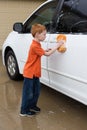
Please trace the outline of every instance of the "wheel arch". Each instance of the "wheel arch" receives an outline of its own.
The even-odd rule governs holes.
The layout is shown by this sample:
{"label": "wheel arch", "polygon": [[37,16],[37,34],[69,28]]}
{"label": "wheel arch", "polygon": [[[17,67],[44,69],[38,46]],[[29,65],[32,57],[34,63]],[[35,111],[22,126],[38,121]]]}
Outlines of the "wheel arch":
{"label": "wheel arch", "polygon": [[[6,47],[5,51],[4,52],[4,62],[6,67],[6,57],[8,53],[8,52],[12,51],[12,52],[14,55],[16,59],[18,69],[19,75],[20,76],[16,76],[18,77],[12,80],[18,80],[23,79],[23,77],[21,73],[20,72],[18,61],[17,56],[16,57],[15,53],[11,47]],[[12,79],[12,78],[11,77],[11,79]]]}
{"label": "wheel arch", "polygon": [[15,53],[11,47],[6,47],[5,51],[4,52],[4,62],[6,67],[6,56],[9,51],[12,51],[16,59],[18,67],[19,72],[20,74],[19,64],[18,63],[18,59],[15,54]]}
{"label": "wheel arch", "polygon": [[[14,54],[16,58],[17,61],[17,58],[15,54],[15,53],[11,47],[6,47],[6,48],[4,52],[4,62],[6,66],[6,56],[9,51],[12,51]],[[18,64],[18,61],[17,62]]]}

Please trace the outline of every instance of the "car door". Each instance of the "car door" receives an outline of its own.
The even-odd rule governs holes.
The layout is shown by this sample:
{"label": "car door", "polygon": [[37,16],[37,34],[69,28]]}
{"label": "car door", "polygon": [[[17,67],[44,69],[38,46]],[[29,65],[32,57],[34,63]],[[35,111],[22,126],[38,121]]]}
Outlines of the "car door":
{"label": "car door", "polygon": [[[41,41],[41,45],[44,50],[47,50],[48,46],[49,39],[50,33],[50,24],[51,26],[53,16],[57,5],[58,1],[49,1],[49,2],[41,6],[26,20],[23,27],[24,31],[24,33],[20,35],[23,35],[24,38],[24,36],[28,39],[28,38],[31,39],[27,41],[29,42],[33,41],[32,40],[30,32],[31,26],[36,23],[39,23],[45,25],[47,29],[47,33],[46,38],[42,43]],[[47,85],[49,85],[49,81],[48,70],[48,58],[46,56],[42,56],[42,60],[41,64],[42,70],[41,82]],[[25,62],[26,60],[26,52],[25,52],[22,57],[22,60],[20,60]],[[26,50],[28,50],[27,48],[29,48],[27,45],[26,48]],[[24,44],[26,43],[21,42]],[[28,36],[26,37],[25,35],[26,35]],[[24,50],[23,47],[22,49]]]}
{"label": "car door", "polygon": [[59,34],[64,34],[66,37],[66,45],[67,49],[66,52],[62,53],[61,53],[57,51],[48,58],[48,66],[50,82],[50,87],[55,89],[85,104],[87,104],[87,57],[86,59],[87,51],[87,11],[86,6],[87,8],[87,2],[84,1],[86,0],[73,1],[73,2],[70,0],[66,2],[64,2],[64,4],[58,18],[56,22],[56,26],[54,31],[55,32],[50,34],[50,40],[48,47],[52,47],[56,45],[57,41],[56,39]]}

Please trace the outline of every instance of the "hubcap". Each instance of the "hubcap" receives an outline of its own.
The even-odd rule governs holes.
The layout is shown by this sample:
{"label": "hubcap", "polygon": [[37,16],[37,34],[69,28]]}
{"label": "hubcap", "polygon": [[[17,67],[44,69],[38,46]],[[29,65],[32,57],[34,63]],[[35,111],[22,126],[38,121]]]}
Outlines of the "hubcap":
{"label": "hubcap", "polygon": [[11,76],[15,75],[16,69],[16,63],[15,59],[11,54],[8,58],[7,64],[7,68],[9,73]]}

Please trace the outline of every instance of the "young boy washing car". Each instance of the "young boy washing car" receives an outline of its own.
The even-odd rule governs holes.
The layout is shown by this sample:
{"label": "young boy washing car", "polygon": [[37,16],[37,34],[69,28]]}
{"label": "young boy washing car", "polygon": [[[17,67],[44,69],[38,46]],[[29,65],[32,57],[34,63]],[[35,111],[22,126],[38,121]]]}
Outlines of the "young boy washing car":
{"label": "young boy washing car", "polygon": [[34,39],[33,40],[31,44],[27,60],[25,64],[23,73],[24,79],[23,87],[22,98],[21,108],[20,115],[23,116],[32,116],[36,114],[38,111],[39,113],[41,109],[37,106],[38,99],[40,94],[40,83],[39,79],[41,76],[41,56],[43,55],[48,56],[55,52],[63,43],[62,41],[58,42],[55,47],[46,51],[45,50],[41,48],[41,46],[40,42],[44,40],[45,40],[46,36],[46,27],[44,25],[38,24],[34,24],[31,29],[31,33]]}

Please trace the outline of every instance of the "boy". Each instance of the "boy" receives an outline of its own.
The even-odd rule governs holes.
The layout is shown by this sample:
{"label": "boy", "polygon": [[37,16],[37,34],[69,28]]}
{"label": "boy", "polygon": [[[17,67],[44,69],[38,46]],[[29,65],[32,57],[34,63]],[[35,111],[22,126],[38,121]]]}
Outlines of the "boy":
{"label": "boy", "polygon": [[40,24],[34,24],[31,29],[31,33],[34,38],[31,44],[27,60],[25,65],[24,68],[23,74],[24,78],[23,90],[22,97],[22,101],[20,115],[23,116],[32,116],[36,114],[38,112],[40,112],[40,108],[38,107],[37,106],[38,99],[40,94],[40,84],[39,77],[41,77],[41,56],[43,55],[48,56],[55,52],[56,51],[58,47],[60,47],[63,43],[62,41],[58,43],[57,44],[53,49],[48,49],[50,50],[46,51],[45,50],[41,48],[41,46],[40,42],[44,40],[45,40],[46,36],[46,27]]}

